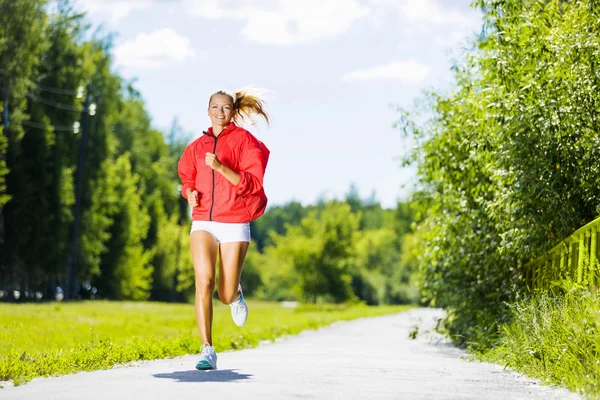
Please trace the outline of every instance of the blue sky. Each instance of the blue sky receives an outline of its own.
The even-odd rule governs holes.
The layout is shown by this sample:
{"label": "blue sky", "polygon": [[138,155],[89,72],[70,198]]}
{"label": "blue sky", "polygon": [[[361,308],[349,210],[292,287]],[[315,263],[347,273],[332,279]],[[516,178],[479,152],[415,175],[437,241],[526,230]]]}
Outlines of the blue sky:
{"label": "blue sky", "polygon": [[397,118],[394,106],[410,107],[423,90],[449,88],[452,82],[449,68],[453,57],[460,56],[466,39],[480,31],[481,13],[469,7],[470,0],[98,0],[77,0],[81,9],[88,11],[90,22],[116,34],[114,44],[115,70],[126,78],[137,78],[136,88],[141,92],[156,128],[166,131],[176,116],[185,130],[197,137],[210,124],[206,114],[208,95],[220,88],[234,90],[251,85],[269,89],[268,110],[274,121],[270,127],[261,124],[246,127],[270,148],[271,156],[265,179],[265,187],[271,205],[297,200],[305,204],[313,203],[318,197],[343,198],[352,183],[357,185],[362,197],[369,197],[373,191],[384,207],[393,207],[398,199],[405,198],[415,180],[414,169],[401,167],[397,159],[409,145],[392,126]]}

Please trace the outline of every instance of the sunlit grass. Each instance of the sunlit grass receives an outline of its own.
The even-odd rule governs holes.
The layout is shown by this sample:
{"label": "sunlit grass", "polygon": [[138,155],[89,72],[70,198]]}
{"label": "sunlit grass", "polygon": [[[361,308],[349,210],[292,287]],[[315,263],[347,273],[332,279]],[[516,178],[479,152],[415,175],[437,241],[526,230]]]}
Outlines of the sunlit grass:
{"label": "sunlit grass", "polygon": [[[157,303],[95,301],[97,302],[30,304],[0,304],[0,380],[12,380],[17,384],[36,377],[110,368],[115,365],[137,360],[145,360],[197,353],[200,345],[192,305]],[[306,329],[313,329],[324,326],[336,321],[401,312],[411,308],[407,306],[391,306],[369,307],[361,305],[305,305],[295,308],[287,308],[277,303],[249,301],[249,320],[243,328],[236,327],[231,320],[229,307],[215,303],[213,338],[216,351],[254,347],[262,340],[273,340],[284,335],[294,334]]]}
{"label": "sunlit grass", "polygon": [[481,358],[488,361],[497,362],[546,382],[563,385],[574,391],[595,398],[600,397],[600,295],[583,291],[572,291],[563,296],[554,297],[544,294],[538,295],[527,301],[518,304],[513,307],[513,316],[511,324],[503,327],[499,345],[492,350],[480,354]]}

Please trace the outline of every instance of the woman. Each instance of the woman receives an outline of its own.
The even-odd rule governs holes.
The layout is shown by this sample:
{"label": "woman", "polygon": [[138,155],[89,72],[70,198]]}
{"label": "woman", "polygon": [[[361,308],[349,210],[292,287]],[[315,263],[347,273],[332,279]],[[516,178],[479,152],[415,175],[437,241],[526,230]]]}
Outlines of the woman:
{"label": "woman", "polygon": [[190,242],[195,274],[195,316],[202,341],[201,356],[196,369],[216,369],[217,359],[212,343],[212,296],[215,286],[215,269],[218,252],[220,261],[218,293],[220,301],[231,306],[231,314],[236,325],[243,326],[248,316],[248,308],[244,298],[240,281],[243,266],[250,239],[250,222],[263,214],[268,202],[263,189],[263,179],[270,151],[249,132],[237,125],[242,120],[259,116],[269,123],[269,118],[264,109],[264,102],[259,96],[248,90],[233,92],[220,90],[210,95],[208,113],[212,126],[186,148],[178,164],[178,170],[182,183],[182,194],[192,208],[192,223]]}

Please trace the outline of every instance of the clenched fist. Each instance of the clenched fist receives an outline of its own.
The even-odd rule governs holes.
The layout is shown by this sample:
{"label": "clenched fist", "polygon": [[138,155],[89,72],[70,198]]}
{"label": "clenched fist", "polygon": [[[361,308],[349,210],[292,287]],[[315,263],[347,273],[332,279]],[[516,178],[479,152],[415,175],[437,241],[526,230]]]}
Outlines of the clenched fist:
{"label": "clenched fist", "polygon": [[198,204],[198,193],[196,190],[188,189],[187,192],[187,197],[188,203],[192,208],[197,206]]}
{"label": "clenched fist", "polygon": [[205,164],[214,170],[218,170],[222,165],[215,154],[207,152],[205,156]]}

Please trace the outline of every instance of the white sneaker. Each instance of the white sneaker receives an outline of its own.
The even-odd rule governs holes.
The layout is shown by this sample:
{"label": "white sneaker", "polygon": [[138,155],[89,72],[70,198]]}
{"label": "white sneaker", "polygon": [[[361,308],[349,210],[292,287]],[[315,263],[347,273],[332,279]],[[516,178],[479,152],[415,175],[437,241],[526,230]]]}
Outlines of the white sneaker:
{"label": "white sneaker", "polygon": [[237,326],[243,326],[247,320],[248,314],[248,308],[243,295],[241,283],[239,287],[240,295],[239,299],[234,302],[230,304],[232,318],[234,322]]}
{"label": "white sneaker", "polygon": [[212,346],[204,344],[201,350],[200,360],[198,362],[195,369],[202,370],[208,370],[217,368],[217,356]]}

